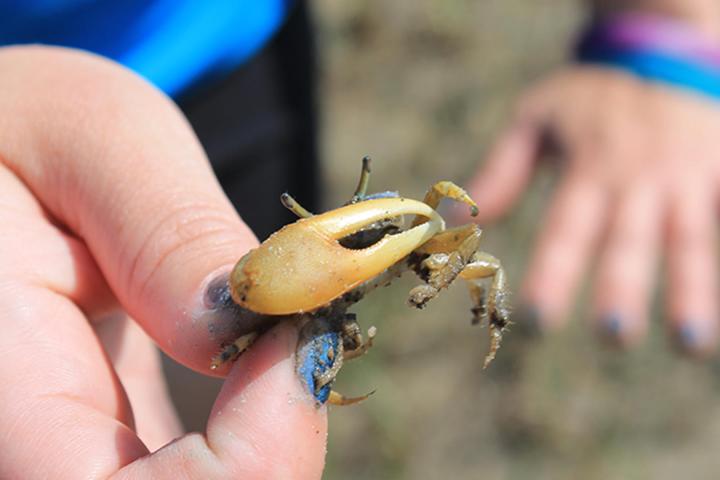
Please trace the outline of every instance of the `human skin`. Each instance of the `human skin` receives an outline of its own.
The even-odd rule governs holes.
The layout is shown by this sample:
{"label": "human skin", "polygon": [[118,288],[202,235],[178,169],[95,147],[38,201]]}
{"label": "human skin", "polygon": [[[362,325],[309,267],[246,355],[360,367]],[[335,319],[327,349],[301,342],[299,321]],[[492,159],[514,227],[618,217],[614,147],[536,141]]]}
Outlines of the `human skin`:
{"label": "human skin", "polygon": [[[716,140],[720,137],[720,103],[698,93],[640,79],[622,70],[586,65],[570,65],[540,82],[519,99],[509,125],[499,136],[486,161],[469,184],[469,190],[480,207],[479,221],[486,222],[505,214],[518,199],[530,178],[544,139],[561,149],[561,178],[544,218],[539,219],[540,231],[519,295],[519,303],[524,304],[525,320],[533,320],[541,330],[552,330],[564,324],[585,271],[595,263],[593,298],[589,313],[601,336],[622,347],[636,345],[648,331],[650,301],[658,279],[658,262],[663,253],[667,259],[666,314],[668,329],[683,352],[699,356],[713,353],[718,339],[717,203],[720,184],[720,159]],[[675,17],[691,24],[710,39],[719,39],[720,3],[713,1],[638,0],[597,2],[596,7],[602,13],[628,9],[653,12]]]}
{"label": "human skin", "polygon": [[283,324],[262,337],[227,373],[227,379],[211,413],[205,432],[183,435],[169,400],[154,343],[187,367],[209,374],[210,358],[219,345],[209,332],[229,319],[208,308],[204,288],[258,242],[222,192],[190,127],[170,100],[130,72],[110,62],[88,54],[50,47],[9,47],[0,51],[0,236],[0,385],[0,478],[46,479],[109,478],[320,478],[324,462],[327,423],[325,408],[318,408],[295,375],[294,364],[297,330]]}

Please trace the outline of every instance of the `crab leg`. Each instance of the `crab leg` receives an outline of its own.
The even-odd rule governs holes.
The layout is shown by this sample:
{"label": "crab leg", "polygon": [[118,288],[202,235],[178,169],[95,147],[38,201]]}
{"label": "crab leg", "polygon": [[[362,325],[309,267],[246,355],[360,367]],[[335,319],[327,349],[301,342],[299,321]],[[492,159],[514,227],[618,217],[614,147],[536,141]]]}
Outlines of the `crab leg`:
{"label": "crab leg", "polygon": [[[427,283],[411,289],[409,302],[420,309],[442,289],[446,287],[458,276],[467,281],[473,303],[473,323],[479,323],[483,318],[488,318],[490,337],[490,349],[484,364],[485,368],[493,360],[502,340],[502,333],[509,324],[509,310],[507,306],[507,285],[505,272],[498,260],[490,254],[479,251],[481,231],[476,225],[468,225],[441,232],[413,253],[424,259],[414,266],[416,271]],[[491,286],[487,292],[480,281],[486,278],[492,278]]]}
{"label": "crab leg", "polygon": [[342,406],[346,406],[354,404],[361,402],[365,400],[375,392],[375,390],[365,395],[357,397],[347,397],[331,389],[327,402],[334,405]]}
{"label": "crab leg", "polygon": [[[344,350],[343,343],[339,342],[336,352],[331,350],[328,353],[329,360],[333,362],[331,368],[319,374],[314,375],[316,392],[318,392],[323,388],[334,380],[342,366],[345,359],[348,359],[347,354]],[[358,397],[347,397],[331,389],[327,402],[331,404],[341,406],[345,406],[355,404],[366,400],[374,391]],[[365,351],[370,347],[373,334],[369,333],[370,338],[367,343],[363,343],[360,348],[347,353],[353,353],[365,347]]]}
{"label": "crab leg", "polygon": [[256,332],[252,332],[238,338],[232,343],[223,348],[221,352],[214,356],[211,363],[210,370],[216,370],[221,365],[230,361],[234,361],[242,353],[255,341],[259,334]]}
{"label": "crab leg", "polygon": [[[447,198],[467,204],[471,209],[471,215],[475,217],[478,213],[478,207],[466,191],[451,181],[441,181],[431,186],[426,194],[423,202],[436,210],[442,198]],[[420,217],[415,218],[413,225],[423,223],[424,219]]]}
{"label": "crab leg", "polygon": [[348,351],[344,351],[344,361],[355,359],[365,354],[373,345],[374,338],[376,335],[377,331],[376,327],[372,326],[368,329],[367,336],[367,340],[361,342],[357,348]]}
{"label": "crab leg", "polygon": [[409,300],[412,305],[418,308],[423,308],[427,302],[436,296],[440,290],[450,285],[471,260],[474,254],[479,250],[481,231],[476,225],[468,225],[444,231],[438,234],[413,253],[421,258],[425,255],[429,255],[418,264],[414,265],[415,270],[426,283],[415,288],[411,291]]}
{"label": "crab leg", "polygon": [[[510,323],[509,317],[510,313],[507,303],[508,293],[507,289],[505,271],[497,258],[485,252],[477,252],[459,276],[467,281],[470,289],[471,296],[476,306],[473,310],[475,315],[474,323],[480,322],[481,317],[487,316],[490,338],[490,350],[485,358],[483,368],[487,367],[494,359],[501,342],[503,333]],[[478,281],[492,276],[492,283],[487,295]]]}

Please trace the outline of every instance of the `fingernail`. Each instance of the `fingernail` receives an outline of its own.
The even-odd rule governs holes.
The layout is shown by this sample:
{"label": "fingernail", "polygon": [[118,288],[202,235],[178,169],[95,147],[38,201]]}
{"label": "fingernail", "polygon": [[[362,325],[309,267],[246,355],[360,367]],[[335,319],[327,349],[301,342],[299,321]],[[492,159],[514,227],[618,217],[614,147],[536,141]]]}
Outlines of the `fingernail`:
{"label": "fingernail", "polygon": [[229,272],[225,272],[217,276],[210,281],[206,287],[203,302],[205,307],[210,310],[215,310],[232,309],[237,306],[233,301],[230,293],[229,280]]}
{"label": "fingernail", "polygon": [[680,348],[691,351],[695,350],[699,345],[699,337],[696,331],[693,327],[688,324],[682,324],[676,331],[676,338],[679,344]]}
{"label": "fingernail", "polygon": [[205,323],[211,339],[220,344],[230,342],[248,333],[254,332],[261,333],[267,330],[285,317],[272,318],[254,313],[240,306],[233,301],[230,291],[229,276],[231,272],[227,271],[213,277],[206,285],[202,299],[202,306],[195,312],[194,321]]}
{"label": "fingernail", "polygon": [[511,328],[513,335],[516,335],[531,338],[539,337],[542,333],[542,313],[539,307],[532,304],[521,304],[512,315],[512,320],[513,324]]}
{"label": "fingernail", "polygon": [[215,276],[207,285],[203,297],[202,307],[196,317],[199,320],[205,321],[211,338],[218,341],[226,341],[231,338],[234,339],[248,332],[239,331],[239,325],[238,318],[242,316],[242,308],[233,301],[230,293],[229,276],[229,272],[225,272]]}
{"label": "fingernail", "polygon": [[324,404],[328,399],[331,389],[331,382],[321,387],[317,384],[316,378],[331,369],[338,357],[340,337],[339,333],[326,329],[321,325],[317,325],[313,322],[301,330],[299,343],[297,351],[297,371],[301,380],[309,392],[319,404]]}
{"label": "fingernail", "polygon": [[710,341],[697,326],[698,322],[685,321],[677,323],[679,324],[674,330],[674,335],[675,345],[680,352],[691,355],[698,355],[709,349]]}
{"label": "fingernail", "polygon": [[619,344],[622,338],[623,325],[622,318],[617,312],[612,312],[601,316],[598,323],[600,336],[605,340],[614,344]]}

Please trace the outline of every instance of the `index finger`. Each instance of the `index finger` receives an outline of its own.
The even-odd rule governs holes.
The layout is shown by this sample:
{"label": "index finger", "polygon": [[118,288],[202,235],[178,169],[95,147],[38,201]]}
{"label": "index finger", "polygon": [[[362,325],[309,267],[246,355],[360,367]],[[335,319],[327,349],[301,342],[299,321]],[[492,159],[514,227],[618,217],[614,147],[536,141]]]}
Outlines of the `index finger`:
{"label": "index finger", "polygon": [[98,57],[62,49],[42,47],[13,47],[0,50],[0,142],[3,161],[22,179],[51,214],[85,242],[118,300],[168,354],[190,367],[209,374],[209,360],[224,339],[210,332],[229,332],[234,319],[206,297],[204,290],[219,273],[228,269],[257,242],[224,195],[194,134],[175,106],[159,92],[128,71]]}

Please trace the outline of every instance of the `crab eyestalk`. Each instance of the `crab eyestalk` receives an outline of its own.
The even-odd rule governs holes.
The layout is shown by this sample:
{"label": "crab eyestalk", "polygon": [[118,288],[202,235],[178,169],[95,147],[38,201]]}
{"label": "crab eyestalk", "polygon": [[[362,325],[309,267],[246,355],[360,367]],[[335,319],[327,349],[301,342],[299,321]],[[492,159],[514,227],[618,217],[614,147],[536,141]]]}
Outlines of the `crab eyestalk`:
{"label": "crab eyestalk", "polygon": [[293,213],[300,218],[308,218],[314,215],[309,211],[300,205],[299,202],[286,192],[281,195],[281,204]]}
{"label": "crab eyestalk", "polygon": [[363,200],[366,194],[370,176],[371,170],[370,166],[371,160],[370,156],[365,156],[362,160],[362,166],[361,173],[358,184],[354,193],[349,203],[356,203]]}
{"label": "crab eyestalk", "polygon": [[[359,202],[322,214],[302,219],[278,231],[258,248],[250,252],[236,265],[231,275],[231,291],[233,298],[238,304],[255,312],[271,315],[291,314],[311,311],[325,305],[365,281],[379,274],[408,255],[444,228],[444,221],[429,205],[415,200],[399,198],[386,198]],[[347,249],[337,241],[381,220],[404,215],[418,215],[428,221],[395,235],[388,235],[369,247],[361,249]]]}

